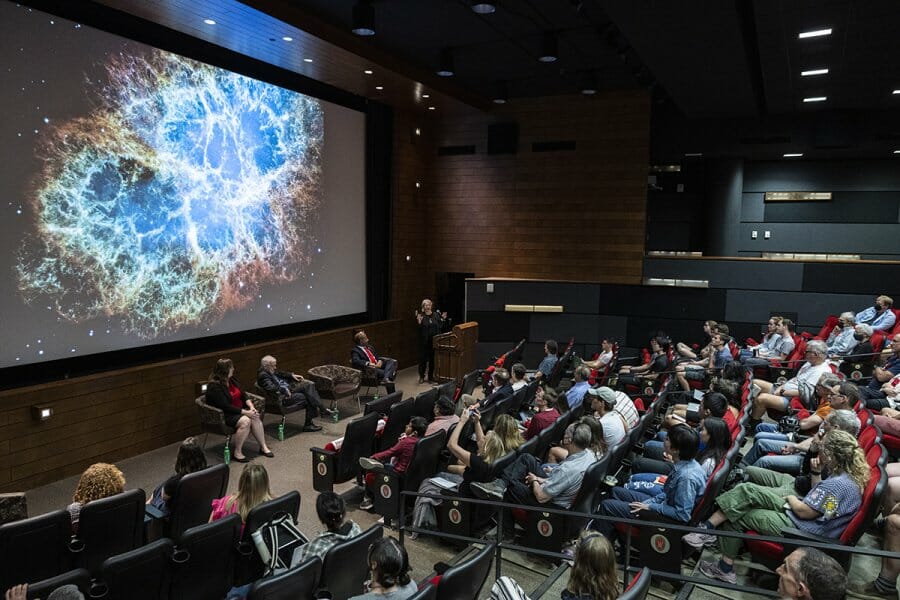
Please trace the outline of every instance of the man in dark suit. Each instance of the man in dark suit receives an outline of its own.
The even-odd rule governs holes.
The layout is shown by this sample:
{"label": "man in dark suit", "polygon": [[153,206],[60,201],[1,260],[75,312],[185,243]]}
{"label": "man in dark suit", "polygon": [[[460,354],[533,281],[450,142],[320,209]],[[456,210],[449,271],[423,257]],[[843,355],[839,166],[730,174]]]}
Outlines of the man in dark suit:
{"label": "man in dark suit", "polygon": [[332,412],[324,407],[313,382],[305,379],[301,376],[291,372],[277,371],[277,360],[273,356],[267,355],[262,358],[257,378],[257,385],[269,394],[280,397],[283,405],[288,406],[299,404],[306,407],[305,424],[302,431],[309,432],[321,431],[322,427],[314,424],[312,419],[320,414]]}
{"label": "man in dark suit", "polygon": [[351,363],[354,368],[359,370],[365,372],[368,367],[374,368],[376,375],[380,382],[384,384],[388,393],[392,393],[395,391],[394,380],[396,376],[397,368],[397,364],[396,360],[377,356],[373,347],[369,345],[369,339],[364,331],[360,331],[355,334],[354,339],[356,344],[351,351]]}

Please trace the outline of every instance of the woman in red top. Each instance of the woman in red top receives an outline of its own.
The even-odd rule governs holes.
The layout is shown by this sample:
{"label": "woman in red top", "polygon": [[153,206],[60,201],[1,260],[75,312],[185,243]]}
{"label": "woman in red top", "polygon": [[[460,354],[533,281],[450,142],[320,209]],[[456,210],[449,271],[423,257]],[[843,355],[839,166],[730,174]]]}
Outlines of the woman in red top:
{"label": "woman in red top", "polygon": [[243,455],[242,446],[251,432],[259,445],[261,455],[272,458],[274,455],[266,444],[262,422],[259,414],[252,402],[238,386],[236,380],[233,376],[234,368],[231,359],[219,359],[211,375],[206,391],[206,401],[209,405],[222,410],[224,414],[226,424],[235,428],[233,460],[243,463],[249,462],[248,458]]}

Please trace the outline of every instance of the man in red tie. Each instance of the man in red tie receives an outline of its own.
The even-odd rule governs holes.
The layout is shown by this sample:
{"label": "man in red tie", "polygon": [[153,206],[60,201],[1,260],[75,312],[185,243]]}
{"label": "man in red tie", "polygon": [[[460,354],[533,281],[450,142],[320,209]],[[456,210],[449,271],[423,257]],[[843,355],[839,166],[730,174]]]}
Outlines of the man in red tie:
{"label": "man in red tie", "polygon": [[394,359],[386,358],[381,358],[376,355],[374,349],[369,344],[369,339],[364,331],[360,331],[355,334],[354,339],[356,344],[351,351],[351,363],[354,368],[364,371],[369,367],[374,368],[378,378],[385,386],[388,393],[395,392],[395,387],[393,382],[396,376],[397,367],[397,363]]}

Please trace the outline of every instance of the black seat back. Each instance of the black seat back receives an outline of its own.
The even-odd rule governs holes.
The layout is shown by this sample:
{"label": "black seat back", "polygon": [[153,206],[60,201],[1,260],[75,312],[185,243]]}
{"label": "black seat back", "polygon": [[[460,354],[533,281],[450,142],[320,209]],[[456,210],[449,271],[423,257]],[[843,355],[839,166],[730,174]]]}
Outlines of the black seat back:
{"label": "black seat back", "polygon": [[493,428],[494,422],[499,410],[502,409],[502,401],[498,401],[493,403],[487,407],[482,409],[479,409],[480,419],[483,431],[488,431]]}
{"label": "black seat back", "polygon": [[364,406],[364,415],[374,412],[379,415],[387,415],[389,412],[392,405],[402,400],[402,396],[403,392],[399,390],[378,398],[366,402]]}
{"label": "black seat back", "polygon": [[473,557],[448,569],[443,575],[438,586],[437,600],[456,600],[464,598],[478,598],[478,592],[487,578],[495,549],[495,544],[488,544]]}
{"label": "black seat back", "polygon": [[239,514],[231,514],[224,518],[191,528],[183,532],[174,555],[170,593],[171,600],[213,600],[223,598],[233,585],[235,554],[235,547],[240,537],[241,523]]}
{"label": "black seat back", "polygon": [[455,400],[455,396],[457,388],[455,380],[451,380],[438,386],[437,388],[437,397],[446,396],[451,400]]}
{"label": "black seat back", "polygon": [[290,515],[296,524],[301,502],[300,493],[295,490],[263,503],[252,509],[247,516],[246,523],[238,545],[239,551],[235,572],[235,585],[242,585],[262,578],[265,568],[252,540],[251,535],[274,516],[283,513]]}
{"label": "black seat back", "polygon": [[142,489],[133,489],[120,494],[90,502],[82,507],[77,530],[77,540],[73,538],[73,549],[81,548],[77,553],[75,559],[77,566],[85,568],[94,575],[98,575],[104,560],[112,556],[125,553],[140,546],[143,540],[145,494]]}
{"label": "black seat back", "polygon": [[71,558],[67,545],[72,533],[71,517],[66,510],[58,510],[46,514],[5,524],[0,527],[0,590],[6,590],[20,583],[31,583],[51,578],[70,569]]}
{"label": "black seat back", "polygon": [[438,398],[438,388],[431,388],[415,395],[413,416],[419,416],[423,417],[430,422],[434,417],[434,405]]}
{"label": "black seat back", "polygon": [[377,540],[383,537],[383,525],[374,525],[358,536],[335,545],[326,553],[323,562],[320,584],[331,592],[334,600],[345,600],[363,592],[363,585],[369,576],[368,551],[370,546]]}
{"label": "black seat back", "polygon": [[174,493],[168,503],[170,510],[168,528],[168,537],[178,540],[184,531],[192,527],[208,522],[212,500],[225,496],[230,474],[228,465],[218,464],[182,477],[178,483]]}
{"label": "black seat back", "polygon": [[359,457],[364,456],[369,456],[371,453],[379,419],[379,414],[373,411],[351,421],[347,426],[340,452],[337,457],[336,472],[334,478],[334,482],[343,482],[355,477],[359,471]]}
{"label": "black seat back", "polygon": [[[570,508],[574,512],[592,513],[597,506],[599,499],[599,494],[602,487],[601,483],[607,471],[609,452],[604,457],[593,464],[586,470],[580,486]],[[566,539],[571,539],[575,537],[578,531],[586,525],[588,518],[570,516],[566,521]]]}
{"label": "black seat back", "polygon": [[[517,390],[508,402],[506,413],[516,417],[522,409],[525,399],[527,396],[531,383],[529,383]],[[538,382],[531,382],[536,384]]]}
{"label": "black seat back", "polygon": [[102,597],[108,600],[166,600],[168,596],[168,586],[171,573],[172,541],[166,537],[144,546],[109,558],[104,561],[101,568],[101,581],[107,592]]}
{"label": "black seat back", "polygon": [[45,599],[55,590],[66,585],[75,585],[82,593],[86,598],[90,597],[91,577],[89,572],[85,569],[75,569],[35,583],[29,583],[27,593],[27,599],[32,600]]}
{"label": "black seat back", "polygon": [[388,416],[388,421],[378,441],[378,450],[383,451],[391,447],[396,444],[400,436],[404,431],[406,426],[414,415],[415,407],[415,401],[412,397],[394,404],[390,409]]}
{"label": "black seat back", "polygon": [[403,490],[417,492],[423,480],[433,476],[437,473],[441,452],[446,444],[446,431],[440,430],[417,441],[412,458],[404,475],[404,481]]}
{"label": "black seat back", "polygon": [[511,369],[512,365],[521,362],[526,341],[524,337],[518,342],[514,348],[505,354],[501,367],[507,370],[507,371]]}
{"label": "black seat back", "polygon": [[464,394],[472,394],[481,381],[483,376],[483,370],[477,369],[464,375],[458,394],[454,399],[457,400]]}
{"label": "black seat back", "polygon": [[306,600],[312,598],[318,585],[322,563],[321,558],[313,557],[299,565],[275,576],[259,580],[253,584],[247,596],[247,600]]}
{"label": "black seat back", "polygon": [[531,438],[521,445],[519,447],[517,450],[517,454],[530,454],[536,456],[541,444],[540,435]]}

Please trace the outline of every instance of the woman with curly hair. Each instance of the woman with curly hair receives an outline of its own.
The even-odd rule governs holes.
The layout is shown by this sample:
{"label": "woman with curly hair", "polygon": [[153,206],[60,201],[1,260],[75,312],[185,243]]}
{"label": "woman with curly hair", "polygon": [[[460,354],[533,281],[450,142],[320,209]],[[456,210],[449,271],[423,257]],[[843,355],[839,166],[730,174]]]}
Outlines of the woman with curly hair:
{"label": "woman with curly hair", "polygon": [[272,498],[267,471],[261,464],[248,464],[243,468],[238,485],[238,492],[212,501],[212,511],[209,521],[211,522],[222,518],[230,514],[236,513],[240,515],[242,523],[246,523],[247,516],[252,509]]}
{"label": "woman with curly hair", "polygon": [[73,530],[77,530],[81,508],[90,502],[118,494],[124,492],[126,482],[123,474],[115,465],[104,463],[95,463],[86,469],[80,479],[73,495],[73,502],[67,508],[71,517]]}
{"label": "woman with curly hair", "polygon": [[[793,527],[818,536],[835,539],[840,536],[861,505],[863,491],[867,485],[870,473],[864,454],[855,437],[845,431],[833,429],[823,439],[820,457],[811,460],[812,488],[802,500],[794,495],[793,483],[781,488],[766,487],[753,483],[744,483],[721,495],[716,500],[719,509],[706,521],[697,526],[742,531],[752,529],[763,535],[780,535],[783,527]],[[733,563],[743,543],[739,538],[722,537],[718,539],[723,557],[718,561],[701,561],[698,568],[705,576],[734,584],[736,579]],[[696,548],[716,541],[713,536],[699,533],[685,535],[684,541]],[[827,467],[830,474],[826,479],[820,479],[823,467]]]}
{"label": "woman with curly hair", "polygon": [[177,484],[183,476],[207,468],[206,457],[202,449],[196,442],[195,437],[188,437],[182,443],[177,454],[175,466],[175,473],[158,486],[154,490],[146,502],[159,510],[165,515],[169,514],[168,502],[174,494]]}

